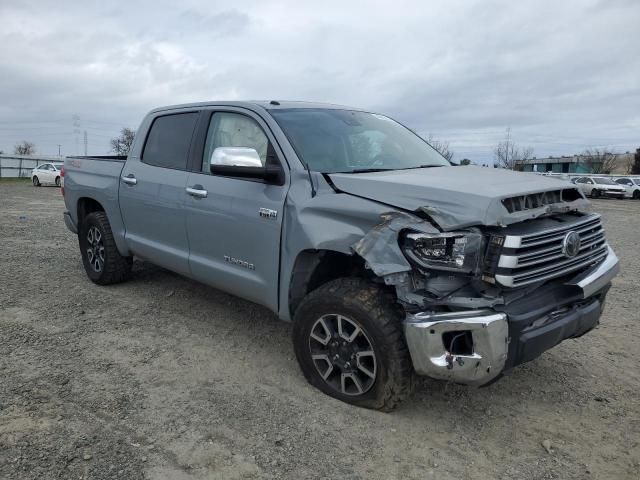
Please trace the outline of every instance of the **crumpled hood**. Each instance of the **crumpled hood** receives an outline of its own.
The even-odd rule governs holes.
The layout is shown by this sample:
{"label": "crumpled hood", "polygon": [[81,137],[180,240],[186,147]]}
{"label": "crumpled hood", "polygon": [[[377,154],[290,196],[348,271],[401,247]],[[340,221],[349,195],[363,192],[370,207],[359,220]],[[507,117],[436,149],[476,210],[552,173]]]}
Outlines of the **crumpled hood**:
{"label": "crumpled hood", "polygon": [[547,214],[553,211],[588,210],[589,202],[583,198],[573,201],[510,213],[501,202],[503,198],[555,190],[575,189],[574,185],[566,181],[530,173],[514,172],[509,170],[472,166],[453,166],[355,174],[328,174],[334,185],[341,191],[411,211],[423,211],[445,231],[477,225],[495,226],[506,225]]}

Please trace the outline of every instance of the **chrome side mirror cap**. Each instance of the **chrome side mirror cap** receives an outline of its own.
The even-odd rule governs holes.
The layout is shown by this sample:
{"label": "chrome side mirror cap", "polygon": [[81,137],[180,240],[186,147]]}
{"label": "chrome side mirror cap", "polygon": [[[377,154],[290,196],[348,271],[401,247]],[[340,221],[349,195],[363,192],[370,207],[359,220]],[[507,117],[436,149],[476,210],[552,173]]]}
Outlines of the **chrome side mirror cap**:
{"label": "chrome side mirror cap", "polygon": [[262,168],[263,166],[258,153],[255,149],[243,147],[217,147],[213,152],[210,159],[210,166],[213,167],[225,166],[234,167],[245,167]]}

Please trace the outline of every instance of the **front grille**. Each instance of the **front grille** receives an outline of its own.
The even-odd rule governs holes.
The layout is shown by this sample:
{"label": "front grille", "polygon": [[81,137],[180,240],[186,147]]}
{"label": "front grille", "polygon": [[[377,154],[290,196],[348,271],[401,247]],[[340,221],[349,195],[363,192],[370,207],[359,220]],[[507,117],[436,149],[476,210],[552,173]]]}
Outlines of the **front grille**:
{"label": "front grille", "polygon": [[[573,216],[568,219],[563,218],[562,226],[549,228],[549,222],[545,223],[545,229],[529,233],[507,234],[504,238],[503,247],[495,274],[495,281],[507,287],[518,287],[559,277],[588,267],[604,259],[607,254],[608,248],[601,222],[600,216],[595,214],[584,216]],[[575,257],[568,257],[563,250],[563,242],[568,233],[574,231],[580,235],[580,249]]]}
{"label": "front grille", "polygon": [[567,188],[564,189],[541,192],[505,198],[501,201],[509,213],[511,213],[534,209],[547,205],[558,204],[565,202],[571,202],[583,197],[576,188]]}

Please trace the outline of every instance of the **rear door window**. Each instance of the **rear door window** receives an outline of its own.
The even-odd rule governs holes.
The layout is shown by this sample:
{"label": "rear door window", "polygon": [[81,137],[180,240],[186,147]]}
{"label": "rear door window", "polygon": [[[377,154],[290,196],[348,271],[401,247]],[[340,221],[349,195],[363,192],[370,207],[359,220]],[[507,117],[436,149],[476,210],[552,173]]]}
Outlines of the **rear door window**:
{"label": "rear door window", "polygon": [[175,169],[186,170],[190,144],[198,117],[199,112],[188,112],[190,113],[175,114],[157,117],[154,121],[147,137],[141,160],[145,163],[159,167]]}

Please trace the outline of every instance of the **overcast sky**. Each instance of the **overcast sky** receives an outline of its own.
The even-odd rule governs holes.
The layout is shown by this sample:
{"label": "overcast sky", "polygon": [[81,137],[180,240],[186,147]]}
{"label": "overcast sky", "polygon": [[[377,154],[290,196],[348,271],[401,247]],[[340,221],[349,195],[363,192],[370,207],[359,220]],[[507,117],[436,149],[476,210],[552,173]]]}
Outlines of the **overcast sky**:
{"label": "overcast sky", "polygon": [[[430,133],[451,143],[456,159],[467,157],[479,163],[491,161],[493,147],[509,125],[516,143],[533,147],[535,156],[570,154],[599,145],[623,152],[640,147],[640,0],[434,1],[233,1],[64,1],[0,0],[0,150],[11,153],[17,140],[33,140],[39,153],[56,154],[61,143],[63,154],[83,153],[83,131],[87,130],[89,154],[108,153],[108,141],[123,126],[136,127],[145,113],[153,107],[190,101],[242,99],[286,99],[328,102],[357,106],[389,114],[426,136]],[[72,115],[80,117],[74,127]]]}

